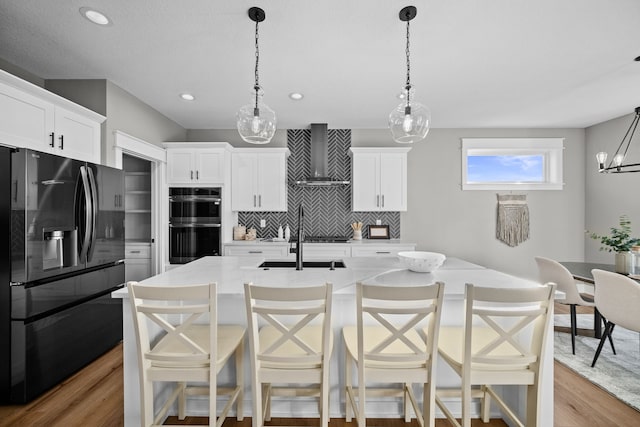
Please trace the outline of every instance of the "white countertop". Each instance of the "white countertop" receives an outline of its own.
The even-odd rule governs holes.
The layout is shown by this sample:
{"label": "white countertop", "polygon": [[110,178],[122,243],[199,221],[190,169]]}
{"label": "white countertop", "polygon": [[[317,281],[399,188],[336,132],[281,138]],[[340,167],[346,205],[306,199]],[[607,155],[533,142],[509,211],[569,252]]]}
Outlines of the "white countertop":
{"label": "white countertop", "polygon": [[[343,258],[346,268],[338,268],[331,270],[324,268],[308,268],[298,271],[293,268],[272,268],[267,270],[257,267],[266,259],[262,257],[241,257],[226,256],[222,257],[205,257],[144,280],[140,283],[152,285],[187,285],[217,282],[219,295],[243,295],[243,283],[248,282],[269,286],[287,287],[313,285],[329,282],[333,284],[334,294],[353,295],[355,291],[355,283],[359,281],[374,284],[402,284],[407,285],[427,284],[441,281],[445,283],[445,298],[463,298],[465,283],[470,282],[482,286],[505,287],[536,286],[536,282],[518,278],[456,258],[447,258],[443,266],[433,273],[416,273],[403,268],[396,258],[361,257],[357,258]],[[127,298],[127,288],[113,292],[112,296],[118,298]]]}

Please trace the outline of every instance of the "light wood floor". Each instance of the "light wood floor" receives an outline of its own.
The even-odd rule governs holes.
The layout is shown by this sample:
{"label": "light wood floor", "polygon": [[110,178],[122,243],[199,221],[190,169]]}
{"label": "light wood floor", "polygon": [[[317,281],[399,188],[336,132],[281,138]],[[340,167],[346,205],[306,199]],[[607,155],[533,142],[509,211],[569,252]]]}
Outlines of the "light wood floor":
{"label": "light wood floor", "polygon": [[[87,367],[31,403],[24,405],[0,406],[0,426],[93,427],[123,426],[123,391],[122,346],[119,345]],[[576,374],[555,361],[555,384],[554,427],[583,427],[640,426],[640,413]],[[370,419],[368,424],[383,427],[418,427],[416,421],[406,424],[400,419]],[[317,425],[317,419],[273,419],[273,423],[283,425]],[[250,418],[246,418],[242,423],[228,418],[223,427],[250,427]],[[502,420],[494,420],[489,425],[475,419],[473,427],[501,427],[506,425]],[[342,419],[332,419],[329,427],[357,427],[355,422],[347,423]],[[187,419],[185,424],[205,424],[207,418],[192,417]],[[436,427],[447,427],[451,425],[444,420],[437,420]],[[563,312],[564,307],[557,307],[557,312]]]}

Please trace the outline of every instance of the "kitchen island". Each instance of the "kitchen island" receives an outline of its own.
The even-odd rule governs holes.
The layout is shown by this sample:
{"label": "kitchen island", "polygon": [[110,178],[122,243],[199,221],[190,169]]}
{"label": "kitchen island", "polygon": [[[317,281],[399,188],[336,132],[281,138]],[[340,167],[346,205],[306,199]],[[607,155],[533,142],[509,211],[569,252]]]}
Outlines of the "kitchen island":
{"label": "kitchen island", "polygon": [[[356,324],[355,283],[359,281],[372,284],[392,285],[397,284],[412,285],[429,284],[439,280],[446,283],[441,325],[461,325],[463,320],[464,283],[496,287],[523,287],[538,286],[536,282],[515,277],[456,258],[448,258],[440,269],[432,273],[416,273],[405,270],[396,258],[344,258],[345,269],[307,268],[301,271],[293,269],[265,269],[257,267],[266,259],[262,257],[226,257],[205,257],[140,282],[151,285],[185,285],[218,282],[218,320],[220,324],[246,324],[243,288],[245,282],[278,287],[308,286],[329,282],[333,283],[334,295],[332,316],[335,344],[331,360],[330,375],[331,386],[330,397],[331,417],[344,417],[344,350],[340,333],[342,326]],[[129,301],[123,303],[123,340],[125,426],[138,426],[140,414],[138,372],[135,335]],[[553,334],[549,332],[544,361],[543,377],[541,382],[542,398],[539,410],[540,425],[553,425]],[[317,417],[317,399],[298,398],[294,400],[273,400],[272,416]],[[368,417],[401,417],[401,401],[372,399],[368,408]],[[437,388],[456,387],[459,383],[458,377],[445,363],[437,363]],[[508,402],[523,415],[526,401],[525,387],[504,387]],[[188,413],[194,415],[207,415],[207,401],[191,398],[188,407]],[[247,349],[245,396],[245,416],[251,416],[251,390]],[[221,372],[219,384],[232,381],[234,372]],[[128,299],[127,288],[113,292],[112,297]],[[456,415],[460,413],[459,404],[445,400]],[[491,417],[501,417],[494,406]],[[156,394],[167,392],[157,388]],[[474,413],[478,414],[478,407],[474,406]]]}

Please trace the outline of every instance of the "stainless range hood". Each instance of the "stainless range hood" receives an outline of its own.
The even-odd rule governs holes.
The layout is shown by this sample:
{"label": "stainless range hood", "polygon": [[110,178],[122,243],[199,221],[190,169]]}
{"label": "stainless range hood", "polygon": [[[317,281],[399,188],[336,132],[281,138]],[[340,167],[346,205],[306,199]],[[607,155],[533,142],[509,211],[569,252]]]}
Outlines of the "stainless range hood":
{"label": "stainless range hood", "polygon": [[294,181],[297,186],[337,186],[350,184],[349,181],[338,180],[328,177],[327,171],[328,159],[328,135],[327,124],[311,124],[311,176],[299,181]]}

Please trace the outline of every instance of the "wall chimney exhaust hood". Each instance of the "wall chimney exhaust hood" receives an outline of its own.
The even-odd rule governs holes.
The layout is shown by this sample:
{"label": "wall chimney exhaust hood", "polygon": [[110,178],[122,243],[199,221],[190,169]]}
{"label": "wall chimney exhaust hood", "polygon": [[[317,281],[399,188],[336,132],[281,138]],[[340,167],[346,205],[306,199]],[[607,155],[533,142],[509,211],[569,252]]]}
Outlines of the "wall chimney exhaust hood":
{"label": "wall chimney exhaust hood", "polygon": [[337,180],[327,176],[328,154],[328,136],[327,123],[323,124],[311,124],[311,176],[303,180],[295,181],[296,186],[337,186],[350,184],[350,181]]}

